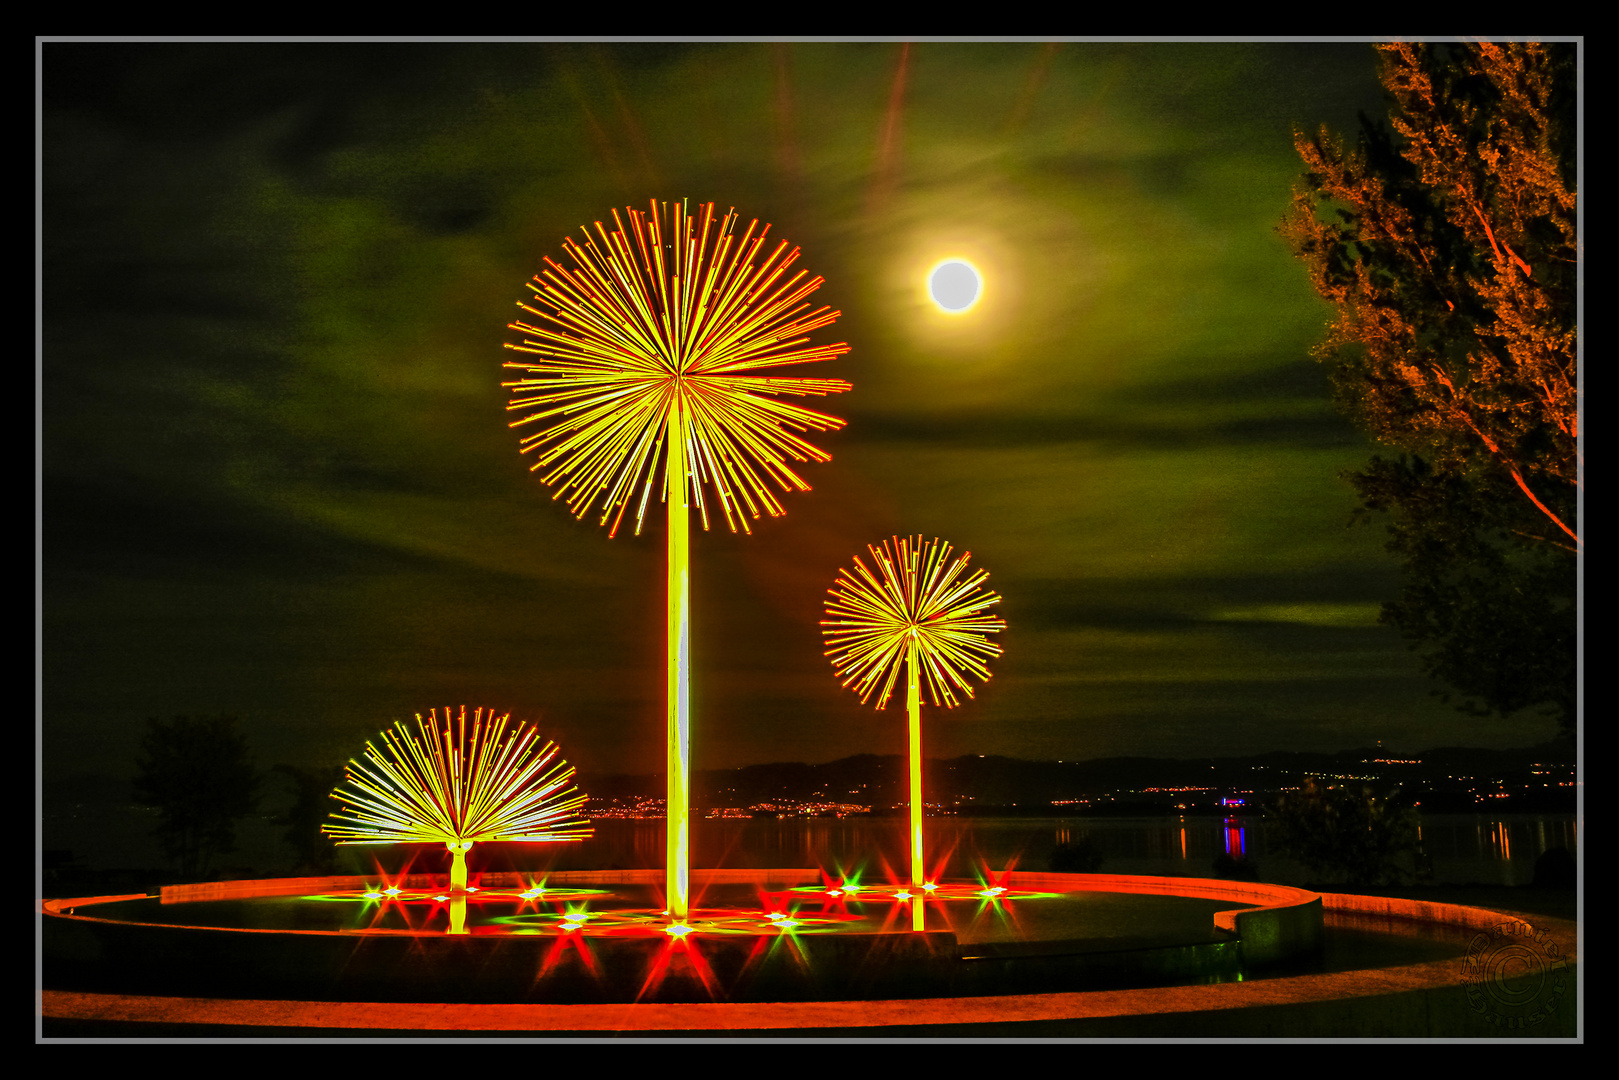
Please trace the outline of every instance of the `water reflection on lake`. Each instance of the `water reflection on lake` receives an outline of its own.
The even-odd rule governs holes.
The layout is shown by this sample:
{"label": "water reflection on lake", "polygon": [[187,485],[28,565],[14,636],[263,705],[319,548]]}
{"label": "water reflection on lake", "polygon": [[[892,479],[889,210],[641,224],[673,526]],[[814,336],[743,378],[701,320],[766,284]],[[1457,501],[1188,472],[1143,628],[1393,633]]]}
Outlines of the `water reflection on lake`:
{"label": "water reflection on lake", "polygon": [[[968,876],[985,865],[996,871],[1012,868],[1045,871],[1057,846],[1090,842],[1102,857],[1102,873],[1207,877],[1221,855],[1256,863],[1265,881],[1304,883],[1308,872],[1267,846],[1265,822],[1257,817],[1191,817],[1187,818],[927,818],[928,867],[943,867],[944,876]],[[691,823],[694,867],[821,867],[829,871],[858,872],[869,879],[908,874],[904,818],[858,818],[836,819],[703,819]],[[1576,850],[1576,819],[1570,815],[1529,815],[1497,818],[1433,814],[1423,819],[1421,841],[1436,883],[1529,884],[1536,859],[1547,849],[1560,846]],[[663,824],[654,820],[600,820],[594,839],[556,852],[552,869],[661,867],[664,853]]]}
{"label": "water reflection on lake", "polygon": [[[1281,857],[1267,844],[1265,823],[1259,816],[1169,818],[928,818],[929,868],[944,860],[946,876],[968,876],[983,862],[998,871],[1009,867],[1045,871],[1057,845],[1091,842],[1102,856],[1102,873],[1208,877],[1218,854],[1250,860],[1267,881],[1302,885],[1308,878],[1305,869]],[[882,878],[886,864],[897,878],[909,876],[903,817],[830,819],[697,819],[692,822],[694,867],[816,867],[855,870]],[[1528,884],[1536,859],[1550,847],[1576,849],[1577,821],[1573,815],[1428,815],[1423,818],[1421,841],[1437,884]],[[580,845],[477,845],[474,860],[489,869],[581,869],[662,867],[664,855],[663,823],[656,820],[598,819],[595,838]],[[100,869],[135,866],[160,867],[166,862],[149,833],[152,821],[108,812],[77,820],[45,820],[45,847],[68,849],[83,865]],[[282,839],[286,827],[267,818],[244,821],[238,834],[240,850],[222,858],[219,865],[233,876],[270,876],[291,873],[291,850]],[[435,853],[424,846],[338,848],[339,872],[368,873],[374,860],[395,871],[413,860],[422,870],[434,869]]]}

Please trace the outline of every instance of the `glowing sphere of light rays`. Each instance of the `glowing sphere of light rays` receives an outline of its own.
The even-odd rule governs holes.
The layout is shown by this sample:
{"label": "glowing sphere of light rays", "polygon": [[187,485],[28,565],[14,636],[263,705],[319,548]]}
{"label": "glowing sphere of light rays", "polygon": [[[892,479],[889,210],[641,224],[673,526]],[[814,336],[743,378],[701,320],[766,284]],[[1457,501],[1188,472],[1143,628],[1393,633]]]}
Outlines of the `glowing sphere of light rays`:
{"label": "glowing sphere of light rays", "polygon": [[986,637],[1005,628],[1005,621],[986,612],[1001,596],[981,588],[989,573],[980,569],[963,578],[972,553],[951,559],[952,545],[936,538],[925,544],[918,535],[868,547],[874,565],[870,567],[856,555],[853,570],[841,570],[825,604],[827,618],[821,621],[827,652],[844,687],[853,688],[864,705],[876,693],[878,710],[886,707],[914,638],[920,667],[920,681],[934,706],[957,707],[957,690],[973,698],[969,675],[989,679],[987,661],[1001,654],[1001,647]]}
{"label": "glowing sphere of light rays", "polygon": [[[840,429],[844,421],[780,398],[824,396],[852,389],[841,379],[747,375],[743,372],[832,359],[849,351],[848,344],[813,345],[808,335],[833,323],[842,313],[807,302],[825,279],[792,268],[801,252],[782,241],[767,249],[768,226],[754,220],[737,236],[739,217],[733,209],[719,219],[711,202],[690,213],[685,205],[653,202],[649,212],[627,209],[628,223],[614,209],[612,232],[599,220],[579,244],[569,237],[562,242],[572,269],[546,257],[546,268],[529,283],[532,300],[518,305],[529,317],[509,324],[524,340],[505,346],[527,357],[504,364],[526,375],[503,385],[513,391],[507,409],[520,415],[509,426],[527,429],[520,451],[536,456],[532,468],[581,519],[595,505],[614,536],[632,500],[638,534],[662,459],[661,497],[669,498],[670,478],[690,477],[690,496],[709,527],[704,487],[711,487],[731,530],[750,531],[747,519],[785,513],[775,492],[810,488],[788,463],[831,460],[800,433]],[[682,425],[684,468],[673,471],[665,446],[671,415]]]}
{"label": "glowing sphere of light rays", "polygon": [[938,263],[930,272],[928,278],[929,296],[940,309],[951,314],[962,314],[976,305],[982,295],[982,276],[974,265],[965,259],[953,258]]}
{"label": "glowing sphere of light rays", "polygon": [[444,843],[460,858],[474,841],[558,842],[584,840],[592,835],[592,826],[578,814],[587,798],[571,786],[576,770],[559,757],[555,743],[541,741],[533,726],[477,708],[470,719],[463,705],[458,717],[417,714],[414,732],[404,721],[379,735],[380,743],[370,741],[362,758],[349,761],[345,781],[331,795],[343,805],[321,829],[339,844]]}

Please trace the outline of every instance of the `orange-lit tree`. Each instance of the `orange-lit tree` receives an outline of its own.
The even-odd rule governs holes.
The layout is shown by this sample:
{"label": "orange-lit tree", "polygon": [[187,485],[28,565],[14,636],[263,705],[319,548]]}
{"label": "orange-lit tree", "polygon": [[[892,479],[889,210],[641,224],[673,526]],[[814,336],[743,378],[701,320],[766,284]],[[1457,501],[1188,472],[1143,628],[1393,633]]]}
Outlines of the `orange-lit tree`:
{"label": "orange-lit tree", "polygon": [[541,741],[533,726],[476,709],[470,721],[463,705],[458,717],[416,714],[415,732],[402,722],[380,735],[381,746],[369,741],[363,757],[349,761],[345,782],[331,793],[343,806],[322,830],[339,844],[444,843],[452,855],[451,888],[464,891],[467,883],[466,854],[476,841],[558,842],[583,840],[592,835],[592,826],[578,814],[586,799],[571,786],[576,770],[558,757],[556,744]]}
{"label": "orange-lit tree", "polygon": [[1577,295],[1578,273],[1575,45],[1478,42],[1380,45],[1382,82],[1390,94],[1392,131],[1366,120],[1357,149],[1348,150],[1326,130],[1294,140],[1308,170],[1280,231],[1307,265],[1314,287],[1336,310],[1318,357],[1330,363],[1338,406],[1375,438],[1399,452],[1351,475],[1366,512],[1389,514],[1391,549],[1406,562],[1404,593],[1383,612],[1422,653],[1429,672],[1460,692],[1468,711],[1503,714],[1538,706],[1572,728],[1575,716],[1576,557],[1581,547]]}
{"label": "orange-lit tree", "polygon": [[849,391],[846,380],[749,374],[756,371],[832,359],[849,351],[847,344],[813,345],[808,335],[833,323],[841,312],[807,302],[824,280],[792,268],[800,253],[783,241],[767,246],[769,227],[754,220],[738,235],[739,215],[654,201],[648,211],[613,211],[613,230],[598,221],[580,243],[563,240],[570,268],[547,257],[545,269],[530,282],[531,300],[518,304],[526,316],[510,324],[523,338],[506,346],[523,356],[504,365],[524,374],[510,383],[512,427],[524,431],[520,450],[534,456],[533,469],[580,518],[595,508],[613,536],[633,501],[637,534],[655,487],[668,509],[667,760],[667,903],[676,921],[688,915],[689,757],[688,505],[694,503],[708,529],[707,486],[731,530],[751,531],[748,520],[784,512],[775,490],[810,488],[788,462],[827,461],[831,456],[807,441],[800,432],[837,430],[844,421],[781,399]]}
{"label": "orange-lit tree", "polygon": [[1002,598],[981,588],[989,573],[981,569],[964,578],[971,552],[951,560],[951,545],[938,539],[925,543],[918,535],[868,547],[875,570],[854,556],[854,571],[841,570],[825,606],[828,617],[820,623],[837,678],[858,694],[863,705],[876,695],[876,709],[885,709],[904,666],[909,738],[910,856],[912,885],[925,889],[922,824],[922,765],[920,711],[924,683],[930,704],[952,708],[960,704],[955,692],[975,695],[968,675],[989,679],[988,660],[1001,654],[1001,648],[985,636],[1005,629],[1005,621],[985,612]]}

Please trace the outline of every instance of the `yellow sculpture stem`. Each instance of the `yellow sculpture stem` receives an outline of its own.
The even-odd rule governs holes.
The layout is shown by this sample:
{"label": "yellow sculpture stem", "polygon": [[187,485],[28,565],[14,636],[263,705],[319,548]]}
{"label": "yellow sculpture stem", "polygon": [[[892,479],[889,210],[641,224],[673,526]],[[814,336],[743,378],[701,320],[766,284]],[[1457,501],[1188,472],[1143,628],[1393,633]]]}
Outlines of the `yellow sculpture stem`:
{"label": "yellow sculpture stem", "polygon": [[[913,629],[907,647],[907,700],[909,728],[911,882],[913,887],[919,891],[924,883],[922,830],[922,767],[919,674],[919,645]],[[920,895],[916,902],[920,911]]]}
{"label": "yellow sculpture stem", "polygon": [[466,926],[466,894],[462,893],[452,893],[449,902],[449,925],[446,933],[453,935],[464,935],[468,933]]}
{"label": "yellow sculpture stem", "polygon": [[446,845],[453,857],[450,878],[450,886],[452,891],[465,892],[467,885],[467,870],[465,855],[472,845],[473,841],[468,840],[448,841]]}
{"label": "yellow sculpture stem", "polygon": [[670,411],[668,433],[668,532],[667,731],[666,884],[670,920],[683,920],[688,915],[688,854],[689,850],[688,751],[690,740],[689,701],[689,624],[687,475],[683,410],[678,405]]}

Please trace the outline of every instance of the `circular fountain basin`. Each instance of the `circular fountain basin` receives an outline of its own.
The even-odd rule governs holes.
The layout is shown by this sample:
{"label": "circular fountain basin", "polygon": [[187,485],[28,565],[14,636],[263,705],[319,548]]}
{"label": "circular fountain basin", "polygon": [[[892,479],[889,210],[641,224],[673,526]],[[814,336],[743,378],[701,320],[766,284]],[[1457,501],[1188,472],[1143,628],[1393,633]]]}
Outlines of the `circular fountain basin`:
{"label": "circular fountain basin", "polygon": [[1574,1037],[1577,1033],[1577,924],[1563,920],[1439,904],[1192,879],[1010,873],[996,880],[1003,893],[987,896],[983,882],[954,882],[923,905],[923,930],[905,923],[914,906],[881,888],[840,906],[819,871],[694,871],[693,933],[673,938],[656,904],[660,871],[552,875],[545,884],[595,894],[587,907],[603,916],[570,930],[532,905],[515,923],[494,909],[531,883],[485,876],[491,919],[468,918],[460,935],[426,917],[402,926],[209,926],[201,917],[213,902],[240,902],[239,916],[276,897],[323,897],[308,906],[355,913],[366,905],[344,892],[375,883],[349,878],[226,883],[165,889],[164,896],[87,898],[42,902],[44,952],[43,1029],[47,1036],[388,1036],[477,1034],[828,1037]]}
{"label": "circular fountain basin", "polygon": [[57,900],[44,903],[47,986],[74,990],[221,997],[270,995],[325,1000],[476,1002],[699,1002],[885,998],[1229,980],[1319,944],[1320,901],[1304,891],[1185,880],[1012,873],[990,882],[945,882],[929,891],[829,880],[818,870],[694,871],[694,905],[678,936],[661,909],[662,871],[554,873],[541,883],[517,874],[486,875],[464,897],[451,894],[433,876],[386,881],[352,878],[296,879],[169,887],[159,896]]}

